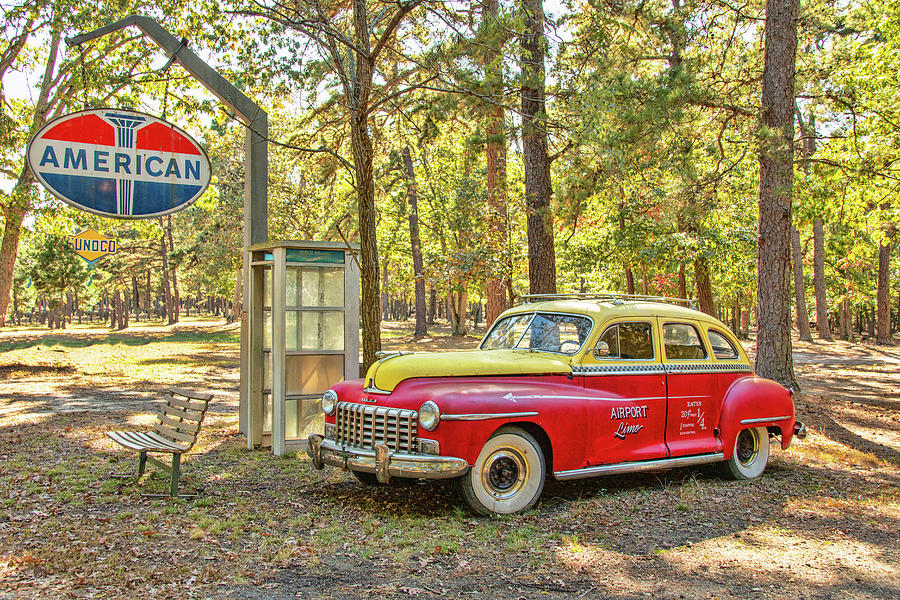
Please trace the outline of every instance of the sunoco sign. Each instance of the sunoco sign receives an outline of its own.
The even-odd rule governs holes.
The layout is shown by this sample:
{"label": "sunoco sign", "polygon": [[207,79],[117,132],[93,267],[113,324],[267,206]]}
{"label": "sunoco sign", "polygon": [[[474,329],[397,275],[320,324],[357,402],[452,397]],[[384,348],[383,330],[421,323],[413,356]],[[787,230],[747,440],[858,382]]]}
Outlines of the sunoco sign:
{"label": "sunoco sign", "polygon": [[201,196],[210,182],[210,163],[203,148],[184,131],[170,123],[147,114],[115,109],[102,109],[77,112],[55,119],[43,127],[32,139],[27,150],[28,163],[38,180],[54,195],[72,206],[94,214],[125,219],[152,218],[176,212],[185,208]]}

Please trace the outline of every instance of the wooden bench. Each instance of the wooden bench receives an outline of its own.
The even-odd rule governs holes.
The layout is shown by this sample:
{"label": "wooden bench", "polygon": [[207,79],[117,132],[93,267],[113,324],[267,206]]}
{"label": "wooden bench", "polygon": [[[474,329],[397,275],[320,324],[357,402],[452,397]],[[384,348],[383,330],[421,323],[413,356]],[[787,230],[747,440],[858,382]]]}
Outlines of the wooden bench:
{"label": "wooden bench", "polygon": [[[171,474],[170,496],[178,496],[177,489],[180,472],[181,455],[191,450],[195,443],[205,414],[213,395],[206,393],[194,392],[171,386],[168,391],[171,396],[167,401],[152,431],[145,432],[123,431],[113,431],[105,433],[108,437],[120,445],[139,452],[137,476],[143,475],[148,459],[167,473]],[[171,466],[151,456],[147,453],[166,453],[172,455]]]}

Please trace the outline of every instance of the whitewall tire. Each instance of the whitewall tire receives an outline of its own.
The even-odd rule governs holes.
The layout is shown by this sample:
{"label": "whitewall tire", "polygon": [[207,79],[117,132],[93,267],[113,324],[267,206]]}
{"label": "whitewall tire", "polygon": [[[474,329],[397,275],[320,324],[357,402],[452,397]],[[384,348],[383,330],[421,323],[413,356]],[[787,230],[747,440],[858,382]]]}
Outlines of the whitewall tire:
{"label": "whitewall tire", "polygon": [[766,468],[769,455],[769,435],[766,427],[758,427],[745,429],[739,432],[735,441],[735,445],[731,458],[724,463],[724,473],[734,479],[743,480],[759,477]]}
{"label": "whitewall tire", "polygon": [[463,499],[474,513],[484,516],[492,514],[510,514],[527,510],[536,504],[543,489],[546,472],[546,461],[539,444],[528,432],[516,427],[502,427],[484,445],[474,465],[467,474],[457,480],[458,488]]}

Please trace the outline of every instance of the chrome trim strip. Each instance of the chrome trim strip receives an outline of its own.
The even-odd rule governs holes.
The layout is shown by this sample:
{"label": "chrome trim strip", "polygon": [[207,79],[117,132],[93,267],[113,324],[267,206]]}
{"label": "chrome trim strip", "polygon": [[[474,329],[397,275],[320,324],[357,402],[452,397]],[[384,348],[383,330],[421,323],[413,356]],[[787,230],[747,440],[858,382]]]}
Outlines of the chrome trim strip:
{"label": "chrome trim strip", "polygon": [[527,417],[538,416],[539,413],[535,411],[528,411],[526,412],[493,413],[449,414],[444,414],[440,415],[440,421],[475,421],[495,419],[506,418]]}
{"label": "chrome trim strip", "polygon": [[554,472],[554,478],[561,480],[584,478],[599,475],[618,474],[696,465],[716,462],[724,460],[724,453],[708,454],[651,460],[619,463],[618,464],[604,465],[564,471]]}
{"label": "chrome trim strip", "polygon": [[755,418],[751,419],[744,419],[739,422],[742,424],[749,424],[766,422],[773,421],[779,421],[786,420],[792,418],[789,416],[780,416],[778,417]]}

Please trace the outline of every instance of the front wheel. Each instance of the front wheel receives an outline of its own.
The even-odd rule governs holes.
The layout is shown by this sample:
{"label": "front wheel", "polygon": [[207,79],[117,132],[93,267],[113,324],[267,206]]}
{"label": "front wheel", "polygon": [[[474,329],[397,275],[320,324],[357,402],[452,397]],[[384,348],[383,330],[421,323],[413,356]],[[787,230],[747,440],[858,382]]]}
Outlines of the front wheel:
{"label": "front wheel", "polygon": [[514,427],[506,427],[499,430],[486,442],[474,465],[467,474],[457,479],[457,484],[461,497],[475,514],[486,516],[492,514],[509,514],[527,510],[536,504],[543,489],[546,471],[545,458],[538,442],[527,431]]}
{"label": "front wheel", "polygon": [[766,467],[769,454],[769,439],[767,427],[759,427],[740,430],[735,442],[735,447],[730,459],[723,464],[723,471],[733,479],[742,480],[755,478],[760,476]]}

